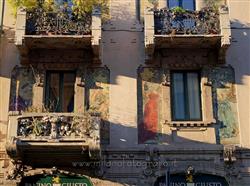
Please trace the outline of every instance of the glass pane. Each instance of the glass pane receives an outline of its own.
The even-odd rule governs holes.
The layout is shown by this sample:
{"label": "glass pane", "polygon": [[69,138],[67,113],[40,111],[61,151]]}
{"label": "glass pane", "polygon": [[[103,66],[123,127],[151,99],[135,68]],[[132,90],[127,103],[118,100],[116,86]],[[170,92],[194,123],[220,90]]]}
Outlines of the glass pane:
{"label": "glass pane", "polygon": [[60,90],[59,86],[60,82],[60,78],[59,73],[52,73],[47,77],[49,78],[48,91],[48,97],[46,98],[47,106],[50,111],[56,111],[60,110],[59,98],[60,96]]}
{"label": "glass pane", "polygon": [[187,83],[188,93],[189,109],[189,113],[190,119],[194,119],[196,120],[201,119],[201,115],[200,98],[199,81],[199,78],[197,73],[188,73],[187,76]]}
{"label": "glass pane", "polygon": [[185,109],[184,90],[183,74],[181,73],[174,73],[173,76],[173,90],[174,96],[174,118],[178,120],[184,120],[185,118]]}
{"label": "glass pane", "polygon": [[75,78],[75,74],[73,73],[65,73],[63,77],[63,99],[62,112],[72,112],[74,108],[74,88]]}
{"label": "glass pane", "polygon": [[179,6],[179,0],[168,0],[168,7],[169,9]]}
{"label": "glass pane", "polygon": [[194,4],[194,0],[183,0],[182,2],[182,6],[184,9],[191,10],[195,10]]}

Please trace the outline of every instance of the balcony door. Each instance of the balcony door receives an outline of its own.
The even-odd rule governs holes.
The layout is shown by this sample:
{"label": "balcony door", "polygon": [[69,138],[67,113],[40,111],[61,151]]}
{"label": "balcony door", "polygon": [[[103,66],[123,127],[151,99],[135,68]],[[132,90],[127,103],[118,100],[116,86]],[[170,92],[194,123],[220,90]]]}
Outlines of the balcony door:
{"label": "balcony door", "polygon": [[187,10],[195,10],[195,0],[168,0],[168,6],[170,9],[176,7],[180,7]]}
{"label": "balcony door", "polygon": [[75,76],[75,72],[69,71],[48,71],[46,77],[46,87],[45,100],[46,108],[51,112],[73,112],[74,108],[74,92]]}

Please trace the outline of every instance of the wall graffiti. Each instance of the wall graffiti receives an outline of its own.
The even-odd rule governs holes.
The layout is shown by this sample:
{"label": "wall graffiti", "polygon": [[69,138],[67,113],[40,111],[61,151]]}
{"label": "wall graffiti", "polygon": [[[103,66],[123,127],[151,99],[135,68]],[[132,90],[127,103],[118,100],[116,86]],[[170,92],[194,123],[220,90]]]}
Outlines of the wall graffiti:
{"label": "wall graffiti", "polygon": [[138,81],[138,124],[139,122],[138,131],[138,138],[139,143],[157,143],[160,136],[162,112],[161,105],[162,107],[162,86],[161,84],[163,75],[163,71],[158,68],[143,68],[139,70],[138,75],[139,76]]}
{"label": "wall graffiti", "polygon": [[109,116],[109,92],[110,74],[109,69],[100,67],[101,68],[88,68],[87,71],[85,80],[86,88],[86,100],[85,98],[87,109],[95,111],[100,113],[103,120],[102,122],[101,133],[101,142],[104,143],[109,143],[109,124],[108,120]]}
{"label": "wall graffiti", "polygon": [[234,82],[235,78],[234,75],[234,71],[232,67],[217,67],[210,70],[210,74],[209,76],[210,80],[212,83],[213,105],[214,111],[214,116],[216,117],[217,121],[220,125],[219,131],[219,135],[220,143],[225,144],[234,144],[239,143],[239,131],[238,124],[236,95]]}
{"label": "wall graffiti", "polygon": [[32,93],[33,86],[35,82],[34,76],[31,68],[25,67],[17,67],[17,66],[13,69],[11,79],[10,102],[9,107],[10,112],[11,111],[21,111],[25,110],[32,105],[32,103],[33,91]]}

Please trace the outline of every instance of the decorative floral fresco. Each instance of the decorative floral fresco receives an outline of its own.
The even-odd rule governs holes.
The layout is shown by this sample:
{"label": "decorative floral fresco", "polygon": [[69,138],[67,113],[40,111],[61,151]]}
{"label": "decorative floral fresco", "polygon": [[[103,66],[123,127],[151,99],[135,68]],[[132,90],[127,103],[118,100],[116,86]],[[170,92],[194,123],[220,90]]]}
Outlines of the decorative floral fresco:
{"label": "decorative floral fresco", "polygon": [[236,95],[234,82],[235,78],[234,75],[234,71],[232,67],[218,67],[210,70],[210,74],[209,76],[211,83],[212,81],[213,101],[214,115],[218,121],[216,122],[220,124],[219,132],[219,136],[220,143],[225,144],[235,144],[239,143],[239,131],[238,124]]}
{"label": "decorative floral fresco", "polygon": [[162,86],[161,84],[163,75],[163,71],[158,68],[141,68],[138,73],[139,73],[138,84],[138,117],[139,123],[138,130],[139,143],[155,143],[159,140],[161,127],[161,122],[162,108],[161,110],[162,102]]}
{"label": "decorative floral fresco", "polygon": [[101,68],[91,68],[87,69],[86,80],[85,78],[86,84],[86,102],[87,108],[96,112],[100,112],[101,116],[103,120],[101,130],[102,135],[101,136],[101,142],[104,143],[109,143],[109,124],[108,120],[109,114],[109,92],[110,74],[109,70],[105,67]]}
{"label": "decorative floral fresco", "polygon": [[32,94],[33,85],[35,82],[34,76],[31,68],[25,67],[18,67],[16,66],[12,72],[11,83],[10,101],[9,108],[10,111],[21,111],[25,110],[32,105],[32,101],[33,93]]}

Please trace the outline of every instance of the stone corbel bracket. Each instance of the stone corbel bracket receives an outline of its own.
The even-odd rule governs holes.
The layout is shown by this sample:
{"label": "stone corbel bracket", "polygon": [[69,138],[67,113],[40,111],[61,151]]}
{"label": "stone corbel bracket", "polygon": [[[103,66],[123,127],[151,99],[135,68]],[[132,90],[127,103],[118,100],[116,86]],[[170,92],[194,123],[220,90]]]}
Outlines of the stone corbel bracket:
{"label": "stone corbel bracket", "polygon": [[154,33],[154,13],[152,9],[146,9],[145,12],[145,22],[144,20],[145,30],[144,32],[145,36],[145,62],[147,63],[151,63],[154,53],[155,48]]}
{"label": "stone corbel bracket", "polygon": [[94,55],[94,60],[93,58],[94,63],[101,63],[101,54],[100,50],[101,36],[101,13],[100,9],[96,8],[95,7],[92,13],[92,41],[91,41],[93,53]]}
{"label": "stone corbel bracket", "polygon": [[16,145],[17,139],[15,137],[11,137],[8,142],[7,142],[5,146],[7,154],[13,159],[16,160],[20,159],[19,158],[19,156],[17,148],[17,143]]}
{"label": "stone corbel bracket", "polygon": [[219,10],[220,26],[221,34],[222,36],[221,40],[221,44],[219,52],[218,61],[221,63],[225,63],[225,60],[226,52],[231,43],[231,29],[230,24],[229,11],[227,6],[221,6]]}
{"label": "stone corbel bracket", "polygon": [[226,145],[228,146],[224,146],[223,156],[224,160],[224,162],[228,164],[232,164],[237,160],[236,155],[236,147],[232,145]]}

